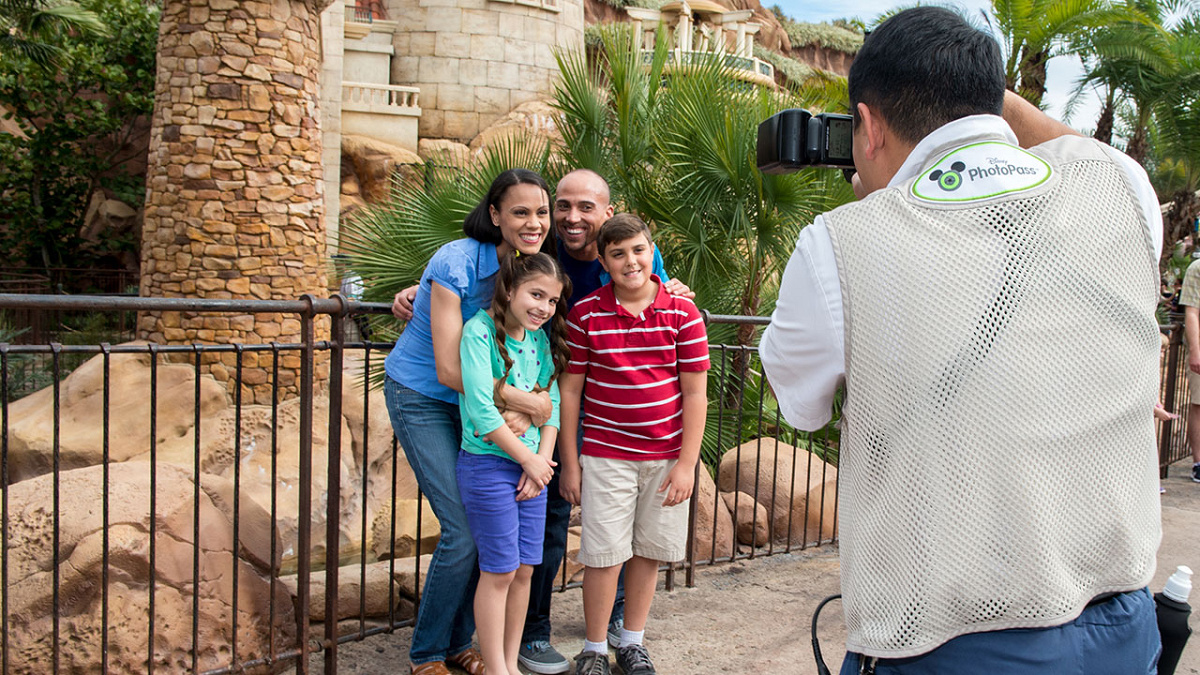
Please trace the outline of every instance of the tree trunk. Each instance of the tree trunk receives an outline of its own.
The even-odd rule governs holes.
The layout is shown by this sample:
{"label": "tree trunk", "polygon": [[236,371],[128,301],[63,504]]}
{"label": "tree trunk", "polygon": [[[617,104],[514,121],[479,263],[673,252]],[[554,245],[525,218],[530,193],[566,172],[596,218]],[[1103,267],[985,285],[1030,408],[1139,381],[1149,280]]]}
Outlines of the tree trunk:
{"label": "tree trunk", "polygon": [[1093,134],[1093,138],[1107,144],[1111,145],[1113,128],[1115,115],[1115,98],[1113,90],[1110,88],[1105,100]]}
{"label": "tree trunk", "polygon": [[1017,93],[1036,106],[1040,106],[1046,90],[1046,66],[1048,59],[1048,52],[1044,50],[1031,53],[1027,50],[1023,50],[1020,66],[1020,83]]}
{"label": "tree trunk", "polygon": [[1139,124],[1135,129],[1125,151],[1128,156],[1140,164],[1144,164],[1144,160],[1148,151],[1148,132],[1146,126]]}

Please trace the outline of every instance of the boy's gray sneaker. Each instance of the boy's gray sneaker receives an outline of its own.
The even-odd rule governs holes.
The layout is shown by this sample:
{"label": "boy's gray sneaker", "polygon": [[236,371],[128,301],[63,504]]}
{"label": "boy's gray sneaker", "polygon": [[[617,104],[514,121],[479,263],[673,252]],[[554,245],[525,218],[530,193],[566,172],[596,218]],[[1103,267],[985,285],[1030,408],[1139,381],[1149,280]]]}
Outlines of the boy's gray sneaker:
{"label": "boy's gray sneaker", "polygon": [[607,630],[607,639],[609,646],[615,649],[619,646],[624,625],[623,617],[618,617],[610,620]]}
{"label": "boy's gray sneaker", "polygon": [[611,675],[611,669],[607,654],[589,651],[584,651],[575,657],[575,666],[574,675]]}
{"label": "boy's gray sneaker", "polygon": [[518,659],[519,664],[531,672],[543,675],[555,675],[569,672],[571,668],[570,662],[546,641],[538,640],[523,644],[519,650]]}
{"label": "boy's gray sneaker", "polygon": [[625,675],[656,675],[656,671],[645,647],[640,644],[632,644],[617,650],[617,665]]}

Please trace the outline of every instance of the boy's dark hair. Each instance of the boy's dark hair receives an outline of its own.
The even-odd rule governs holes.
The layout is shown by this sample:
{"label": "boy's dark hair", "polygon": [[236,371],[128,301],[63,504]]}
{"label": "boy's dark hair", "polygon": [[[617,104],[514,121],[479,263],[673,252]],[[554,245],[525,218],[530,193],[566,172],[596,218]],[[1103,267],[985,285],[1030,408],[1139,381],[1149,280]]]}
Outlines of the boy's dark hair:
{"label": "boy's dark hair", "polygon": [[[536,172],[521,168],[513,168],[500,173],[493,181],[485,197],[468,215],[463,222],[463,231],[466,236],[484,243],[500,244],[503,240],[500,230],[492,222],[489,208],[493,207],[499,210],[501,201],[509,188],[519,184],[527,184],[539,186],[546,194],[548,204],[550,199],[550,190],[545,180]],[[547,250],[544,245],[542,250]]]}
{"label": "boy's dark hair", "polygon": [[976,114],[1001,114],[1006,84],[999,45],[993,37],[975,28],[955,12],[940,7],[924,6],[903,11],[890,18],[869,35],[855,57],[849,73],[849,99],[855,123],[860,122],[857,103],[865,103],[883,116],[894,133],[901,139],[915,144],[937,128],[953,120]]}
{"label": "boy's dark hair", "polygon": [[601,226],[597,239],[598,254],[602,257],[608,245],[634,238],[639,234],[644,234],[648,243],[654,243],[650,229],[646,223],[636,215],[629,213],[620,213],[611,217]]}

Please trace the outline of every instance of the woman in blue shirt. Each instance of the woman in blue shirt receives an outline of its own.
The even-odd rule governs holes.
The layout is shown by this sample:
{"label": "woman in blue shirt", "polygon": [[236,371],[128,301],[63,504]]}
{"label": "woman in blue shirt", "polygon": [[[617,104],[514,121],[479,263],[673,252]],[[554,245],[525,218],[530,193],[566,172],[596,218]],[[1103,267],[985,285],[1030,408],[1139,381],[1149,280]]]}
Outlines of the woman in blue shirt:
{"label": "woman in blue shirt", "polygon": [[[410,651],[411,672],[415,675],[448,675],[445,661],[459,665],[472,675],[483,675],[485,664],[472,645],[474,626],[472,603],[477,576],[476,553],[457,485],[455,471],[462,433],[458,402],[462,386],[459,346],[464,322],[491,303],[500,259],[513,250],[532,255],[541,249],[551,226],[549,187],[539,174],[521,168],[504,171],[494,180],[484,200],[463,220],[465,238],[445,244],[434,254],[422,276],[414,305],[414,314],[386,361],[385,396],[394,431],[422,490],[439,521],[442,533],[427,572]],[[508,410],[526,414],[540,426],[551,414],[550,396],[506,388],[504,394]]]}

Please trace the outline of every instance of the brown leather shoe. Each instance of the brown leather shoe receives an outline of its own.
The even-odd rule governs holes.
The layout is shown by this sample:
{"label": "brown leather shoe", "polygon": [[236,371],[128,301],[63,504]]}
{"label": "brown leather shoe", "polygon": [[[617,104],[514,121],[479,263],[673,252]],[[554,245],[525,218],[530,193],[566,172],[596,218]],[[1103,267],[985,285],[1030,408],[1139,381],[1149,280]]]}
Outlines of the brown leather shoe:
{"label": "brown leather shoe", "polygon": [[449,657],[447,661],[460,667],[470,675],[486,675],[487,672],[484,660],[481,653],[476,648],[469,648],[457,654]]}
{"label": "brown leather shoe", "polygon": [[452,675],[451,671],[446,666],[444,661],[433,661],[420,664],[410,664],[412,675]]}

